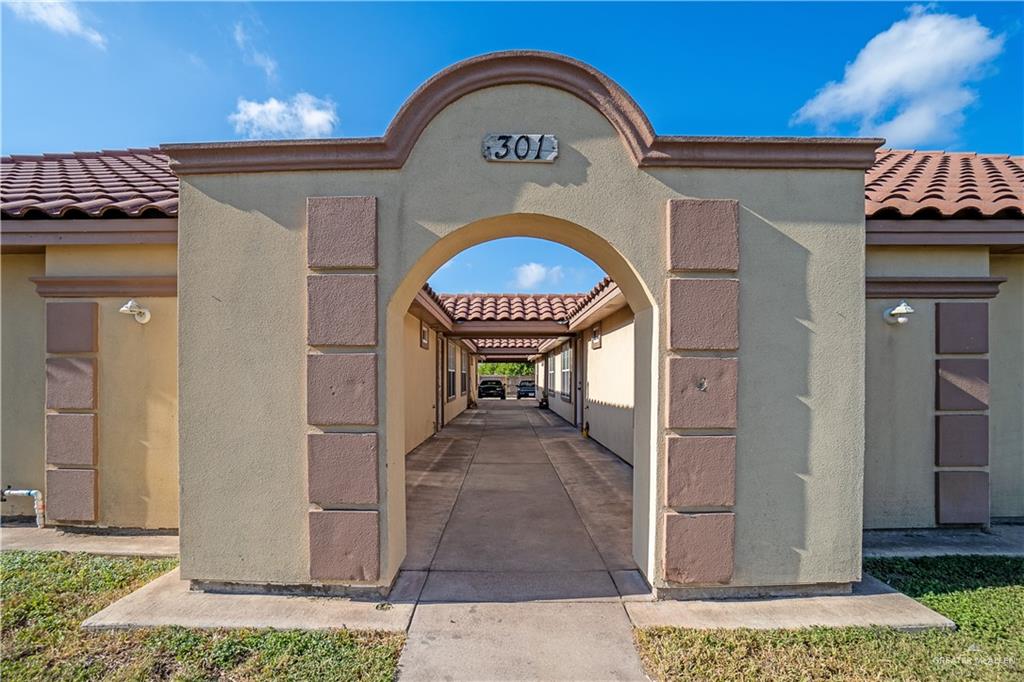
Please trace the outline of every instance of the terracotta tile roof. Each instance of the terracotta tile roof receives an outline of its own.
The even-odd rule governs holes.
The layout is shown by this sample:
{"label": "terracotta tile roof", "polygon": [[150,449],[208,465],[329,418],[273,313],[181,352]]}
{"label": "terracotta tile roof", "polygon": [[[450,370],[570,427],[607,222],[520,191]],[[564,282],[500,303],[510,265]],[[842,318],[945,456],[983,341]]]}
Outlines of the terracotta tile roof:
{"label": "terracotta tile roof", "polygon": [[447,313],[457,322],[468,321],[566,321],[578,307],[585,294],[439,294],[440,302]]}
{"label": "terracotta tile roof", "polygon": [[[168,157],[155,148],[36,155],[14,155],[0,158],[0,213],[6,218],[174,217],[178,212],[178,180],[170,169]],[[879,149],[876,164],[865,173],[865,207],[867,217],[937,217],[941,218],[1024,217],[1024,158],[1004,155]]]}
{"label": "terracotta tile roof", "polygon": [[508,349],[516,350],[520,349],[527,350],[535,350],[547,339],[533,338],[483,338],[481,339],[472,339],[473,343],[481,350]]}
{"label": "terracotta tile roof", "polygon": [[75,218],[174,217],[178,210],[178,179],[170,170],[168,158],[156,148],[93,152],[81,152],[35,156],[15,155],[0,158],[0,213],[6,218]]}
{"label": "terracotta tile roof", "polygon": [[876,163],[865,173],[866,213],[868,218],[932,217],[941,218],[1024,217],[1024,157],[884,149],[878,151]]}
{"label": "terracotta tile roof", "polygon": [[593,288],[586,293],[549,294],[438,294],[427,284],[422,289],[437,302],[454,321],[566,321],[579,311],[613,283],[610,277],[605,277]]}
{"label": "terracotta tile roof", "polygon": [[580,300],[579,304],[572,314],[573,315],[577,314],[585,308],[601,294],[615,284],[610,277],[606,276]]}

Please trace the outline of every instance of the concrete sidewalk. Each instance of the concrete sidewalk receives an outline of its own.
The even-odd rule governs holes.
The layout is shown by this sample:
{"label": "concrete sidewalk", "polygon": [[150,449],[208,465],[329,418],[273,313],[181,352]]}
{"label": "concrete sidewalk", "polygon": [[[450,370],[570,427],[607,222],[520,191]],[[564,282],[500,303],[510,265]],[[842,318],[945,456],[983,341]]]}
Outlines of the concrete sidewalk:
{"label": "concrete sidewalk", "polygon": [[421,585],[397,584],[389,602],[326,597],[305,597],[274,595],[226,594],[192,591],[175,569],[83,621],[83,628],[95,630],[113,630],[139,627],[180,626],[195,628],[264,628],[313,630],[338,628],[403,632],[408,628],[415,602],[412,596],[417,594]]}
{"label": "concrete sidewalk", "polygon": [[159,625],[195,627],[351,628],[408,631],[408,640],[400,660],[401,680],[470,679],[504,680],[537,679],[646,680],[633,641],[632,627],[666,625],[694,628],[795,628],[812,626],[888,626],[910,630],[953,627],[949,620],[869,577],[849,595],[715,601],[654,602],[631,557],[631,468],[595,442],[584,439],[559,418],[528,403],[482,401],[479,410],[466,412],[407,457],[408,555],[389,601],[191,592],[175,570],[87,619],[85,627],[106,629]]}
{"label": "concrete sidewalk", "polygon": [[113,556],[137,556],[155,558],[174,557],[178,556],[178,535],[138,534],[115,534],[69,531],[52,528],[38,528],[34,526],[16,524],[0,527],[0,548],[4,551],[15,550],[77,552]]}
{"label": "concrete sidewalk", "polygon": [[958,555],[991,555],[1024,556],[1024,524],[993,524],[989,530],[967,529],[924,529],[883,531],[873,530],[864,532],[863,553],[864,557],[916,557]]}
{"label": "concrete sidewalk", "polygon": [[400,660],[401,680],[474,679],[499,680],[646,680],[617,584],[636,591],[636,582],[624,574],[638,573],[631,557],[631,467],[594,442],[580,438],[575,429],[553,414],[536,409],[534,402],[481,401],[479,410],[467,413],[407,457],[409,553],[403,568],[425,573],[426,579],[409,628],[407,644]]}
{"label": "concrete sidewalk", "polygon": [[740,628],[763,629],[794,629],[818,626],[827,627],[888,627],[911,632],[929,629],[955,629],[954,622],[866,574],[863,581],[854,587],[852,594],[827,596],[726,600],[665,601],[626,604],[626,609],[635,627],[669,626],[695,629]]}

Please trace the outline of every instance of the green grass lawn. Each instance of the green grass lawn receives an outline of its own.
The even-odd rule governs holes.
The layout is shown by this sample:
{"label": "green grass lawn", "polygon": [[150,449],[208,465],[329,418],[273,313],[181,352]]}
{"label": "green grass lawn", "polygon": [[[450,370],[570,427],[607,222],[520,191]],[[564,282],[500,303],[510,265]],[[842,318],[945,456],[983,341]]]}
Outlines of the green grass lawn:
{"label": "green grass lawn", "polygon": [[959,630],[905,633],[883,628],[808,629],[784,631],[726,630],[700,631],[675,628],[652,628],[636,630],[637,643],[649,675],[658,680],[803,680],[826,679],[861,680],[1024,680],[1024,558],[970,556],[911,559],[866,559],[865,570],[956,622]]}
{"label": "green grass lawn", "polygon": [[112,632],[84,632],[79,626],[85,618],[175,566],[177,561],[100,557],[81,554],[12,551],[0,553],[0,593],[3,603],[0,637],[0,677],[6,682],[18,680],[134,680],[138,679],[327,680],[393,680],[404,636],[390,633],[337,631],[325,632],[230,630],[217,631],[165,628]]}

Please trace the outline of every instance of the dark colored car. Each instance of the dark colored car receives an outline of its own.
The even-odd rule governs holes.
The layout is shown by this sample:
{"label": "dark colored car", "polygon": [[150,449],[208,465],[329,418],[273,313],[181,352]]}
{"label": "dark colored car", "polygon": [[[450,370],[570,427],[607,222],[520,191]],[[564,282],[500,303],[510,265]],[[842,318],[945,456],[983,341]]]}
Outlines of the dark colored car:
{"label": "dark colored car", "polygon": [[534,381],[521,381],[517,387],[517,400],[524,397],[535,398],[536,396],[536,387]]}
{"label": "dark colored car", "polygon": [[480,382],[478,392],[478,398],[499,398],[502,400],[506,400],[505,388],[501,381],[493,379],[485,379]]}

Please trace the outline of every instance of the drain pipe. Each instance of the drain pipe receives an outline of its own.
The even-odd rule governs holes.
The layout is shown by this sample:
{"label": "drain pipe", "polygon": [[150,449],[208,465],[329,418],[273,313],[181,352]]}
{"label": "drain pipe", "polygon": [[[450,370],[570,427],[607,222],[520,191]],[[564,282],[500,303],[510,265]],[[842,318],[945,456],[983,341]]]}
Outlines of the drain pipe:
{"label": "drain pipe", "polygon": [[0,502],[6,502],[8,496],[20,496],[33,498],[33,506],[36,518],[36,525],[39,529],[44,527],[44,516],[45,506],[43,500],[43,495],[41,491],[33,489],[12,489],[9,485],[5,490],[0,491]]}

